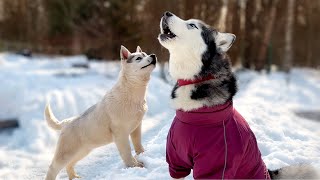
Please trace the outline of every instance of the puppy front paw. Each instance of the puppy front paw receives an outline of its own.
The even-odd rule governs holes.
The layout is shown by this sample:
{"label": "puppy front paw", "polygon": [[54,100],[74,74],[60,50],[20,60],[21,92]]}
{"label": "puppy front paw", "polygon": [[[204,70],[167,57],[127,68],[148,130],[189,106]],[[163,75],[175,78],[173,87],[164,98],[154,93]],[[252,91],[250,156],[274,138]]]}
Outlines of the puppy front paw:
{"label": "puppy front paw", "polygon": [[144,167],[144,163],[143,162],[137,161],[135,165],[135,167],[145,168]]}
{"label": "puppy front paw", "polygon": [[135,154],[138,155],[144,152],[145,151],[143,147],[142,146],[134,151],[137,153]]}
{"label": "puppy front paw", "polygon": [[139,161],[134,158],[132,158],[132,161],[128,163],[126,163],[127,167],[138,167],[143,168],[144,166],[144,164],[143,163]]}

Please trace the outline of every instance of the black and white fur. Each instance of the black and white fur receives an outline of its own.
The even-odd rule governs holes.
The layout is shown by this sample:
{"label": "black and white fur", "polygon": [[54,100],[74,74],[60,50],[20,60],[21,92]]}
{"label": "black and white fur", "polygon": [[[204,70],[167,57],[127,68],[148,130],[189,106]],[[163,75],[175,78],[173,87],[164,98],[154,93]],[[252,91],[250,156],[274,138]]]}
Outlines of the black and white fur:
{"label": "black and white fur", "polygon": [[[177,80],[179,79],[190,80],[202,78],[214,75],[214,79],[199,83],[179,87],[177,83],[172,91],[171,97],[174,108],[189,111],[206,106],[213,106],[226,103],[227,101],[232,100],[237,91],[236,79],[231,70],[231,65],[229,57],[226,53],[232,45],[236,38],[234,34],[219,32],[201,21],[196,19],[184,20],[169,12],[165,12],[161,19],[160,26],[161,33],[158,37],[160,44],[169,50],[170,54],[169,67],[169,72],[173,79]],[[293,178],[298,179],[302,177],[316,178],[314,171],[311,166],[291,166],[273,171],[269,171],[273,179],[282,178]]]}
{"label": "black and white fur", "polygon": [[209,26],[199,20],[193,19],[185,21],[174,15],[172,13],[166,12],[162,19],[160,24],[161,28],[161,33],[158,39],[163,46],[168,49],[170,53],[169,70],[170,74],[175,80],[179,79],[190,80],[211,75],[215,77],[215,79],[198,84],[179,87],[176,85],[172,92],[172,100],[174,108],[188,111],[205,106],[211,106],[223,104],[230,99],[231,101],[237,90],[236,79],[231,70],[231,64],[226,52],[231,46],[235,39],[235,35],[228,33],[221,33],[213,29]]}

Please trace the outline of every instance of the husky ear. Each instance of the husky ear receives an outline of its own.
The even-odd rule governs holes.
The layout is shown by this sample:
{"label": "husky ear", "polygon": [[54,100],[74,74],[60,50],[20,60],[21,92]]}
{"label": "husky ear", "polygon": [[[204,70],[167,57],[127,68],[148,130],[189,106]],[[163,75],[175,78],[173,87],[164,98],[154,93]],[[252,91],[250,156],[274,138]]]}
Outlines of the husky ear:
{"label": "husky ear", "polygon": [[219,49],[223,52],[227,52],[232,45],[236,38],[237,37],[233,34],[229,33],[222,33],[218,32],[215,38],[216,44],[218,49]]}
{"label": "husky ear", "polygon": [[141,53],[142,53],[142,50],[139,45],[138,47],[137,45],[136,52]]}
{"label": "husky ear", "polygon": [[127,48],[122,45],[121,44],[120,55],[121,60],[127,60],[128,58],[131,54],[131,53]]}

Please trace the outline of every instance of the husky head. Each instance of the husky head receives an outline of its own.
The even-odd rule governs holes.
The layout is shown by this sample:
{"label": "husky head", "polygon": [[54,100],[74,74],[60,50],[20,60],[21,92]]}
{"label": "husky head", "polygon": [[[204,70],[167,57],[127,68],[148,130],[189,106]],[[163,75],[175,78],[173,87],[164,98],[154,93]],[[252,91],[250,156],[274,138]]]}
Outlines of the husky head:
{"label": "husky head", "polygon": [[229,58],[226,53],[233,43],[235,39],[235,35],[228,33],[221,33],[199,20],[194,19],[184,20],[169,12],[165,12],[160,22],[160,26],[161,34],[157,37],[162,46],[168,49],[170,54],[169,67],[169,72],[174,80],[183,80],[210,79],[203,82],[182,86],[177,82],[171,93],[172,103],[175,109],[178,109],[188,111],[202,107],[209,107],[224,103],[231,100],[234,96],[237,90],[236,79],[231,70],[231,64]]}
{"label": "husky head", "polygon": [[121,45],[120,53],[122,68],[123,73],[129,77],[138,79],[141,78],[148,78],[155,67],[156,65],[157,59],[155,54],[148,55],[144,52],[143,52],[139,46],[137,46],[136,52],[132,53],[125,47]]}
{"label": "husky head", "polygon": [[[204,75],[209,72],[204,72],[204,67],[211,63],[208,61],[214,61],[215,57],[223,55],[226,53],[233,43],[236,35],[228,33],[222,33],[212,28],[203,22],[197,19],[183,20],[169,12],[165,12],[160,22],[160,26],[161,34],[157,37],[162,46],[168,49],[170,53],[169,72],[174,79],[193,79],[202,74]],[[228,65],[218,66],[220,68]],[[220,64],[224,62],[216,62]],[[215,67],[211,67],[212,70]],[[218,71],[222,70],[215,70]]]}

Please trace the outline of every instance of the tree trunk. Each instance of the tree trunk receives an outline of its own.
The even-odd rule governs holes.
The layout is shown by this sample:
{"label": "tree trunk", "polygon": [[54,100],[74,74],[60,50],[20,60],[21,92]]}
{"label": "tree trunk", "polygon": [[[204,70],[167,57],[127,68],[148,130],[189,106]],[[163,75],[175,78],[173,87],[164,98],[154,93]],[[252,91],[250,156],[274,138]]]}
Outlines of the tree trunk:
{"label": "tree trunk", "polygon": [[246,37],[245,39],[246,32],[245,34],[246,24],[246,18],[245,14],[246,8],[246,0],[240,0],[240,5],[239,20],[240,18],[239,26],[240,34],[239,32],[240,37],[238,38],[240,42],[239,57],[240,64],[243,66],[244,62],[244,55],[245,41]]}
{"label": "tree trunk", "polygon": [[292,66],[293,53],[292,46],[293,25],[294,19],[294,14],[295,0],[288,0],[287,3],[288,3],[287,12],[286,32],[285,37],[285,55],[283,63],[283,70],[287,73],[289,73]]}
{"label": "tree trunk", "polygon": [[312,14],[314,13],[313,11],[313,7],[311,7],[315,4],[310,4],[310,2],[308,3],[306,3],[307,9],[306,15],[307,31],[307,38],[306,36],[307,44],[307,48],[306,66],[311,67],[312,67],[312,59],[313,55],[312,48],[312,39],[313,37],[312,32],[314,28],[313,29],[314,23],[312,21]]}
{"label": "tree trunk", "polygon": [[276,15],[276,8],[278,1],[279,0],[276,0],[272,1],[272,4],[268,20],[266,24],[265,30],[264,32],[262,44],[259,51],[257,58],[256,67],[254,68],[258,71],[262,70],[264,67],[266,58],[266,54],[268,46],[270,41],[274,23]]}
{"label": "tree trunk", "polygon": [[193,0],[185,0],[185,4],[184,9],[185,7],[184,11],[185,13],[184,12],[185,16],[185,19],[189,19],[194,17],[194,8],[195,2],[194,4]]}
{"label": "tree trunk", "polygon": [[4,18],[4,14],[5,16],[4,11],[4,2],[2,1],[0,1],[0,20],[1,22]]}
{"label": "tree trunk", "polygon": [[228,0],[223,0],[223,4],[220,11],[219,26],[218,24],[219,30],[219,31],[224,32],[226,29],[226,22],[228,10]]}
{"label": "tree trunk", "polygon": [[249,69],[252,67],[253,61],[256,56],[255,54],[256,54],[252,49],[256,44],[256,37],[254,33],[255,32],[257,31],[256,22],[258,12],[258,8],[256,6],[258,0],[250,0],[245,2],[245,6],[242,8],[245,8],[243,12],[244,14],[244,20],[243,32],[244,32],[242,48],[242,64],[243,68],[245,68]]}

